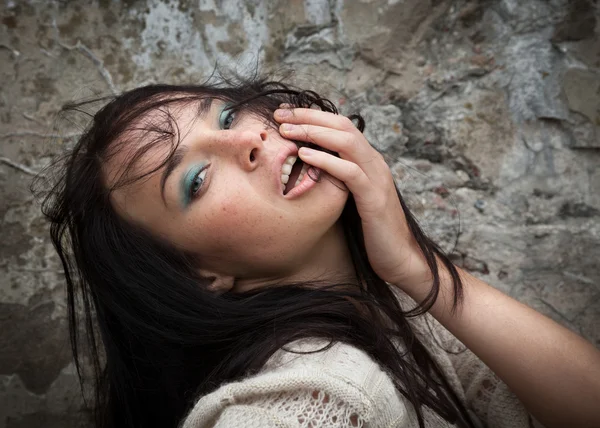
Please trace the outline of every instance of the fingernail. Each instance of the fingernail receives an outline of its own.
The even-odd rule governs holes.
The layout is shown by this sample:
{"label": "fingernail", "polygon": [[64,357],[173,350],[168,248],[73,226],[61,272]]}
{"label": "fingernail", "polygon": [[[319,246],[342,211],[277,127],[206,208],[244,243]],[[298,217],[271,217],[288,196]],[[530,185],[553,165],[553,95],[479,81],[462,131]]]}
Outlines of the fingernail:
{"label": "fingernail", "polygon": [[278,109],[275,111],[275,115],[282,118],[291,116],[292,113],[291,110],[287,109]]}
{"label": "fingernail", "polygon": [[302,156],[307,157],[311,156],[314,152],[314,150],[309,148],[303,147],[301,148],[300,148],[298,153]]}

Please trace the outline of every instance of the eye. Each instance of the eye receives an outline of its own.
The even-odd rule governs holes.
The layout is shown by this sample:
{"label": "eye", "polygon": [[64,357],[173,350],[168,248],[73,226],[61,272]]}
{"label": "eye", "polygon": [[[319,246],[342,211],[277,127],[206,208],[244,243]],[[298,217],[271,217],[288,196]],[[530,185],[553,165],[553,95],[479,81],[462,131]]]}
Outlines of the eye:
{"label": "eye", "polygon": [[207,174],[208,168],[210,167],[210,163],[202,162],[189,169],[187,173],[182,177],[180,195],[182,208],[187,209],[194,200],[200,196],[206,186]]}
{"label": "eye", "polygon": [[190,197],[192,198],[196,196],[202,187],[203,184],[206,176],[207,170],[207,169],[203,168],[205,169],[200,170],[193,178],[190,185]]}
{"label": "eye", "polygon": [[221,112],[219,116],[219,125],[221,129],[229,129],[235,119],[236,113],[235,111],[230,109],[229,105],[225,105],[224,109]]}

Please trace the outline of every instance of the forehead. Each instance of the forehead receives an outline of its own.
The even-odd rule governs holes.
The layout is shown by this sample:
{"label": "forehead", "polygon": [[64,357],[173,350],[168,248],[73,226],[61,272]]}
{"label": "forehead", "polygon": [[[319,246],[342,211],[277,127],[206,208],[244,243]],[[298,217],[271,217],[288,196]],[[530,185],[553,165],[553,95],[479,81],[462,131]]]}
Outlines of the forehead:
{"label": "forehead", "polygon": [[158,171],[166,162],[178,146],[195,126],[202,126],[214,103],[212,97],[206,97],[184,102],[170,102],[152,109],[135,119],[108,148],[102,163],[103,182],[107,188],[115,191],[122,187],[129,187],[146,177]]}

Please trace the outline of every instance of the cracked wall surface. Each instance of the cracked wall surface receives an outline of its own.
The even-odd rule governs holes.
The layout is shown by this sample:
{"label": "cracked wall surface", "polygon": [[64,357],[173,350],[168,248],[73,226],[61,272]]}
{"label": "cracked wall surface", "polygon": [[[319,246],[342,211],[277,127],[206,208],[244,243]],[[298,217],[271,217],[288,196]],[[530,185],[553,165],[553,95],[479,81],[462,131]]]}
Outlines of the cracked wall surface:
{"label": "cracked wall surface", "polygon": [[55,119],[64,103],[118,92],[151,82],[183,83],[204,81],[217,62],[244,72],[259,62],[264,70],[294,69],[296,83],[324,92],[347,113],[360,111],[368,121],[366,134],[373,145],[386,152],[395,178],[422,226],[452,254],[454,261],[495,287],[525,303],[600,346],[600,42],[597,5],[591,0],[406,0],[402,1],[366,0],[188,0],[2,1],[0,8],[0,212],[2,239],[0,254],[0,428],[86,426],[67,340],[63,276],[36,199],[28,191],[32,177],[55,155],[74,142],[81,128]]}

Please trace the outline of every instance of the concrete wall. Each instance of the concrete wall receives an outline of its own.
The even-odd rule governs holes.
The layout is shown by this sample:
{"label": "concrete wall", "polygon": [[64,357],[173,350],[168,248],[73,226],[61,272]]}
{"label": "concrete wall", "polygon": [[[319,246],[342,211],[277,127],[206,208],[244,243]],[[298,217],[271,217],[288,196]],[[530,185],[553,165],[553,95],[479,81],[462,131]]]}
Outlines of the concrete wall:
{"label": "concrete wall", "polygon": [[596,7],[591,0],[385,0],[183,0],[2,1],[0,12],[0,211],[2,243],[0,249],[0,428],[83,426],[78,390],[67,344],[63,278],[37,203],[27,190],[33,175],[47,163],[50,156],[73,143],[79,127],[54,120],[62,104],[97,94],[110,94],[146,83],[202,81],[218,62],[235,66],[241,71],[258,60],[265,70],[284,66],[296,70],[297,83],[321,89],[348,112],[361,111],[368,120],[369,141],[387,152],[397,180],[424,226],[460,264],[494,286],[524,302],[600,346],[600,96],[600,48]]}

